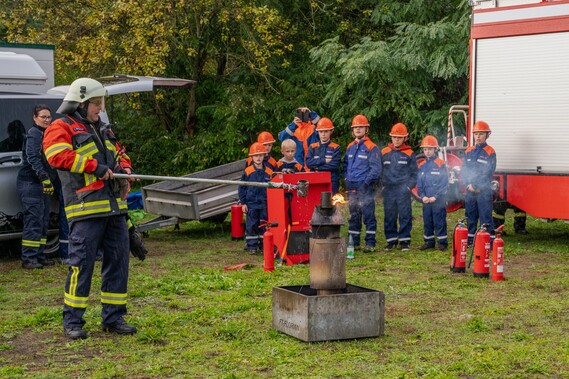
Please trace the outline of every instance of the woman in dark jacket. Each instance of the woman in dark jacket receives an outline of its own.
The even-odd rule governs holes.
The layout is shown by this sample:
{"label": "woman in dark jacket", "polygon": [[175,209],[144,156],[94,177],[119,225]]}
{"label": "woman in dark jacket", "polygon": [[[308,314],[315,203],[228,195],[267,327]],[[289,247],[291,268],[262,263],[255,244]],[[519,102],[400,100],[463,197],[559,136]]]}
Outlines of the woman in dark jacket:
{"label": "woman in dark jacket", "polygon": [[17,180],[17,186],[24,212],[24,224],[22,236],[22,267],[28,269],[38,269],[55,264],[52,260],[47,259],[44,253],[47,237],[50,207],[50,196],[55,191],[51,179],[55,172],[48,163],[42,149],[42,143],[44,132],[51,122],[51,110],[47,105],[39,104],[33,109],[33,118],[34,124],[28,131],[23,144],[22,155],[23,166],[19,172]]}

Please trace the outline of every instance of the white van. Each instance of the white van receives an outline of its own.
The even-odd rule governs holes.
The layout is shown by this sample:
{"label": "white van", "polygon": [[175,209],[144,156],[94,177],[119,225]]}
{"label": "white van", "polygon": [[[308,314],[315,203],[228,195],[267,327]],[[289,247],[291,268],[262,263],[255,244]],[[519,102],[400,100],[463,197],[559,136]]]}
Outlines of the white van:
{"label": "white van", "polygon": [[[16,186],[17,175],[22,165],[22,159],[21,152],[24,135],[33,124],[32,117],[33,108],[38,104],[46,104],[51,108],[54,118],[61,117],[56,111],[60,106],[69,86],[63,86],[55,87],[42,94],[36,93],[30,93],[30,82],[24,87],[21,82],[30,79],[30,65],[26,66],[26,72],[19,73],[13,70],[8,76],[6,72],[8,67],[12,69],[13,65],[2,64],[3,58],[7,57],[6,53],[0,52],[0,251],[18,254],[21,249],[21,235],[23,224],[22,209]],[[119,75],[114,75],[109,77],[99,78],[108,90],[110,96],[120,94],[136,92],[152,91],[158,88],[191,88],[196,81],[182,79]],[[52,253],[58,249],[58,228],[57,202],[54,198],[50,220],[50,231],[48,239],[47,254]],[[106,114],[99,115],[103,121],[108,122],[108,118]],[[20,57],[30,64],[30,56]],[[41,73],[34,78],[41,83]],[[14,62],[14,56],[8,57]]]}

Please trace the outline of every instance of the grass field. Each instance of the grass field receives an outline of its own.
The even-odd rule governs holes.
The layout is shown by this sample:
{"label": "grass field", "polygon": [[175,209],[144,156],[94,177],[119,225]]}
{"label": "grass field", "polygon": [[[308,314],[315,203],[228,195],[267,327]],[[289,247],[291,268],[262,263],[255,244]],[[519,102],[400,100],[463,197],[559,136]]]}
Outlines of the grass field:
{"label": "grass field", "polygon": [[[248,378],[253,377],[368,378],[569,378],[569,225],[559,222],[548,224],[528,218],[528,236],[505,236],[505,282],[495,282],[449,271],[449,252],[418,252],[423,235],[420,209],[415,205],[412,251],[356,253],[356,259],[347,262],[347,278],[349,283],[383,291],[385,295],[385,336],[377,338],[313,343],[306,343],[274,330],[271,325],[271,291],[274,286],[308,284],[309,266],[279,267],[272,274],[262,271],[262,256],[250,256],[243,251],[243,241],[230,241],[228,222],[223,225],[193,222],[184,223],[179,231],[169,228],[152,231],[145,241],[151,253],[143,263],[131,258],[128,321],[139,328],[137,335],[122,337],[103,333],[100,328],[100,272],[96,272],[86,316],[89,339],[71,342],[64,338],[61,323],[63,285],[67,269],[61,265],[36,271],[24,271],[16,257],[3,257],[0,263],[0,378]],[[249,264],[245,269],[223,272],[222,267],[241,263]],[[461,211],[449,216],[449,230],[454,224]],[[385,243],[382,231],[378,235],[381,246]],[[507,222],[511,230],[512,216],[509,212]]]}

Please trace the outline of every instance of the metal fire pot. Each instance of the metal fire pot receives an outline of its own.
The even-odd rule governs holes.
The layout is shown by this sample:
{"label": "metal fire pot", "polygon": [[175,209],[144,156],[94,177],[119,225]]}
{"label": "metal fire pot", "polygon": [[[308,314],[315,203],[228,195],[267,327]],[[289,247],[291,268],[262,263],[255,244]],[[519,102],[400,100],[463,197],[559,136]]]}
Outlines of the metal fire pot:
{"label": "metal fire pot", "polygon": [[321,196],[321,204],[316,206],[310,223],[312,228],[310,242],[310,285],[273,287],[272,315],[274,328],[286,334],[307,342],[348,339],[381,336],[384,332],[384,296],[382,292],[346,283],[346,247],[345,238],[340,237],[340,228],[344,224],[339,208],[331,204],[331,192],[323,192]]}

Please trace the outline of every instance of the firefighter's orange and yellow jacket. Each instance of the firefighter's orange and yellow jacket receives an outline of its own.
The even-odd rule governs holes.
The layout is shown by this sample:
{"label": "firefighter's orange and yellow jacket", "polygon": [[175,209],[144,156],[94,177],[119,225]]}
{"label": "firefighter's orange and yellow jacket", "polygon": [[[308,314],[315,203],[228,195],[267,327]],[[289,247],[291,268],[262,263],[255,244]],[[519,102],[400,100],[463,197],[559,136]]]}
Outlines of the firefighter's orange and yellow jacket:
{"label": "firefighter's orange and yellow jacket", "polygon": [[120,188],[114,180],[99,180],[96,174],[103,175],[107,167],[113,170],[119,165],[122,169],[130,167],[130,160],[121,147],[112,131],[105,124],[95,125],[83,120],[79,121],[74,118],[80,118],[74,114],[54,121],[45,131],[43,142],[43,149],[49,163],[57,169],[62,183],[66,216],[69,222],[91,218],[127,214],[127,201],[120,198]]}

